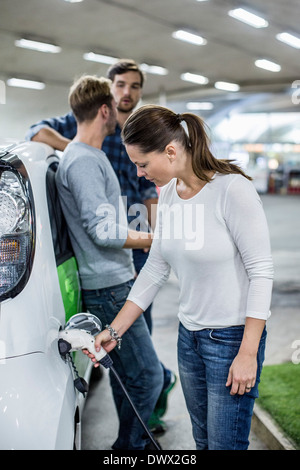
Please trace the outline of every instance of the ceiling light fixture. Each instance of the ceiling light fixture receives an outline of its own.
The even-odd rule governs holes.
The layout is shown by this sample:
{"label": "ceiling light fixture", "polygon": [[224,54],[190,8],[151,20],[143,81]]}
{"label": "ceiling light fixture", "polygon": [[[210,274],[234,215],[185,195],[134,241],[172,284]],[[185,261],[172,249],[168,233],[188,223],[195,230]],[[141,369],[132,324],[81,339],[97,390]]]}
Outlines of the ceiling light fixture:
{"label": "ceiling light fixture", "polygon": [[16,78],[11,78],[6,81],[8,86],[15,87],[25,88],[39,90],[43,90],[45,87],[45,83],[37,81],[20,79]]}
{"label": "ceiling light fixture", "polygon": [[276,37],[279,41],[283,42],[290,46],[295,48],[300,49],[300,38],[295,36],[291,34],[286,32],[284,32],[277,34]]}
{"label": "ceiling light fixture", "polygon": [[208,83],[209,82],[208,78],[204,77],[204,76],[192,73],[182,73],[180,77],[182,80],[198,84],[204,85]]}
{"label": "ceiling light fixture", "polygon": [[216,89],[232,92],[236,92],[239,91],[240,88],[238,84],[227,82],[219,81],[214,84],[214,85]]}
{"label": "ceiling light fixture", "polygon": [[245,9],[241,8],[236,9],[228,11],[228,15],[253,27],[258,28],[263,28],[268,26],[268,22],[263,18]]}
{"label": "ceiling light fixture", "polygon": [[188,102],[186,105],[187,109],[192,111],[201,110],[212,110],[214,107],[213,103],[209,102]]}
{"label": "ceiling light fixture", "polygon": [[22,38],[20,39],[15,41],[15,46],[22,48],[24,48],[41,52],[50,53],[57,53],[61,52],[61,47],[49,43]]}
{"label": "ceiling light fixture", "polygon": [[85,1],[83,0],[64,0],[65,2],[72,3],[79,3]]}
{"label": "ceiling light fixture", "polygon": [[259,59],[255,61],[255,65],[259,68],[260,68],[273,72],[278,72],[281,70],[281,66],[280,65],[266,59]]}
{"label": "ceiling light fixture", "polygon": [[113,64],[118,61],[118,58],[117,58],[110,56],[99,54],[94,53],[92,52],[88,52],[83,55],[83,57],[85,60],[99,63],[110,64],[110,65]]}
{"label": "ceiling light fixture", "polygon": [[172,33],[172,37],[195,45],[203,45],[207,44],[207,40],[201,36],[182,30],[177,30]]}
{"label": "ceiling light fixture", "polygon": [[154,74],[164,76],[168,74],[169,72],[166,68],[159,66],[153,65],[149,65],[145,63],[142,63],[140,66],[141,70],[146,73]]}

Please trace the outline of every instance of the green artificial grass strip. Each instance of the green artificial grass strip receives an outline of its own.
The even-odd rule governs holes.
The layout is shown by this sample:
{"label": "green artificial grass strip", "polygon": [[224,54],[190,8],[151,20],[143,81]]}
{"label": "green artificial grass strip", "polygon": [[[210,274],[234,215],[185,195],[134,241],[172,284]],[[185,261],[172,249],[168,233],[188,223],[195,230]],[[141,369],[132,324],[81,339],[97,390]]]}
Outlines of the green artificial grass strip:
{"label": "green artificial grass strip", "polygon": [[261,376],[261,382],[259,388],[259,395],[258,404],[265,409],[291,440],[300,448],[300,364],[284,363],[284,364],[264,366]]}

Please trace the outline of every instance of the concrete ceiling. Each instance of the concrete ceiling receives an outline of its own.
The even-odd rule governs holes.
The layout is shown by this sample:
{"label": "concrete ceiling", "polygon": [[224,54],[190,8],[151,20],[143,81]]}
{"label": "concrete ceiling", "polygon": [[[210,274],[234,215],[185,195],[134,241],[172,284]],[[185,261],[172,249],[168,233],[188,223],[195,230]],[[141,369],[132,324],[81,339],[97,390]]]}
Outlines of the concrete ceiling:
{"label": "concrete ceiling", "polygon": [[[8,78],[15,77],[45,81],[46,87],[42,92],[7,90],[6,110],[18,109],[18,118],[27,124],[29,106],[34,104],[31,119],[60,114],[62,109],[68,110],[66,98],[68,89],[75,76],[85,73],[105,75],[108,65],[84,61],[83,54],[90,51],[120,58],[134,58],[137,62],[163,66],[169,70],[168,75],[159,76],[148,73],[143,96],[144,102],[159,102],[184,111],[186,101],[213,101],[215,106],[212,111],[204,111],[202,115],[212,120],[236,106],[242,111],[300,111],[292,99],[292,84],[300,78],[300,51],[277,40],[275,35],[284,31],[300,36],[299,28],[300,6],[299,0],[249,0],[245,3],[232,0],[85,0],[80,3],[69,3],[63,0],[0,0],[0,80],[5,83]],[[269,22],[268,28],[256,29],[228,16],[228,10],[245,5],[257,12]],[[48,54],[15,47],[15,41],[22,37],[54,43],[62,48],[59,54]],[[204,37],[207,41],[207,45],[197,46],[174,39],[171,33],[177,29],[188,29]],[[260,58],[266,58],[281,65],[281,72],[274,73],[255,67],[254,62]],[[181,80],[180,76],[184,71],[204,75],[210,81],[205,85],[197,85]],[[216,81],[234,82],[240,84],[240,92],[229,94],[213,88]]]}

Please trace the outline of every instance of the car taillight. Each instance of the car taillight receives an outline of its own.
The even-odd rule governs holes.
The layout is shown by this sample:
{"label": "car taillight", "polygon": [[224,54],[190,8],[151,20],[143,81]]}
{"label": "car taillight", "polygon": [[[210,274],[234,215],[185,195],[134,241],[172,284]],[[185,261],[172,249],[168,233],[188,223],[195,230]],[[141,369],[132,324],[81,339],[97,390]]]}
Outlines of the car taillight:
{"label": "car taillight", "polygon": [[16,156],[8,155],[10,156],[0,160],[0,301],[9,298],[15,297],[25,286],[30,274],[32,263],[34,243],[34,228],[33,205],[30,183],[24,167],[20,161]]}

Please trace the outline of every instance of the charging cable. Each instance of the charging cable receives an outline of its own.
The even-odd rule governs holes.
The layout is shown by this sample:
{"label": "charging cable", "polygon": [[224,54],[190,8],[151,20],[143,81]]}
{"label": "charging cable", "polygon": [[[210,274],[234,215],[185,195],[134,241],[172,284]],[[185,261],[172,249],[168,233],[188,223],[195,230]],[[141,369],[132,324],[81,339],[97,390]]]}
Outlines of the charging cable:
{"label": "charging cable", "polygon": [[[84,330],[75,328],[67,330],[67,329],[59,331],[58,347],[61,356],[64,357],[69,356],[73,364],[74,364],[69,353],[72,351],[86,349],[94,355],[97,361],[105,368],[111,370],[121,387],[135,414],[154,446],[156,450],[162,450],[153,437],[150,431],[142,419],[127,391],[119,375],[113,365],[113,361],[102,347],[98,353],[95,349],[95,340],[93,335]],[[86,382],[77,375],[77,379],[75,379],[74,384],[79,391],[86,393],[88,389]],[[75,366],[73,365],[75,373],[77,373]]]}

